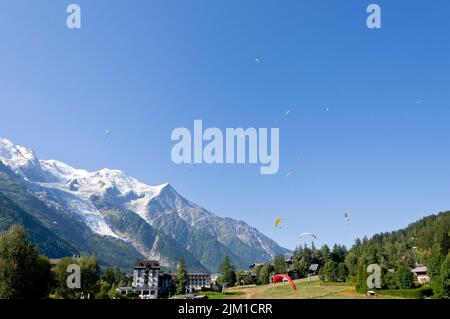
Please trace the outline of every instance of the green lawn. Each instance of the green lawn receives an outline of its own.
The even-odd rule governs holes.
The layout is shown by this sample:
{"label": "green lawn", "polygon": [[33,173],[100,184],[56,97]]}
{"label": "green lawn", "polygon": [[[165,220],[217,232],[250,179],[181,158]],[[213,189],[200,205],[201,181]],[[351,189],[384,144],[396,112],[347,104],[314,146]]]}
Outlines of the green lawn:
{"label": "green lawn", "polygon": [[[305,278],[300,280],[294,281],[298,290],[294,290],[289,283],[281,283],[258,286],[254,285],[248,286],[239,286],[226,289],[225,293],[215,292],[203,292],[199,295],[204,295],[211,299],[401,299],[401,297],[377,294],[379,295],[367,298],[364,294],[356,292],[352,285],[344,283],[336,284],[329,284],[321,282],[318,278],[309,281]],[[174,298],[184,298],[184,296],[177,296]]]}
{"label": "green lawn", "polygon": [[347,284],[333,285],[327,285],[318,280],[297,280],[295,283],[297,287],[296,291],[287,283],[270,284],[262,286],[242,287],[235,287],[227,289],[227,293],[241,293],[238,295],[225,295],[222,299],[228,298],[239,299],[364,299],[368,298],[373,299],[399,298],[397,297],[385,296],[367,297],[363,294],[357,293],[353,286]]}
{"label": "green lawn", "polygon": [[210,299],[223,299],[238,298],[243,295],[244,295],[244,293],[240,291],[228,291],[230,292],[226,292],[223,294],[219,292],[205,292],[199,293],[199,295],[203,295],[208,297]]}

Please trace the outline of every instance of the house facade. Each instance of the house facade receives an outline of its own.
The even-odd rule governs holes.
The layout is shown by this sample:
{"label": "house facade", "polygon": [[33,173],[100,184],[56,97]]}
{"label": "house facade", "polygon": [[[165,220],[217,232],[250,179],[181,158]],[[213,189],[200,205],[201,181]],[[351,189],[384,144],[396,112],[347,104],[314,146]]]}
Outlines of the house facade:
{"label": "house facade", "polygon": [[427,267],[423,266],[419,267],[417,267],[411,270],[411,271],[417,279],[417,280],[420,284],[424,284],[430,282],[430,278],[427,274]]}
{"label": "house facade", "polygon": [[200,273],[188,273],[188,279],[186,285],[186,287],[187,291],[192,292],[199,291],[203,288],[210,288],[211,286],[211,276],[210,274]]}
{"label": "house facade", "polygon": [[170,273],[165,273],[160,275],[159,280],[159,297],[162,298],[166,298],[170,297],[173,292],[172,290],[174,283],[172,276]]}
{"label": "house facade", "polygon": [[218,280],[221,275],[219,274],[211,274],[210,277],[210,281],[211,285],[215,285],[216,284]]}
{"label": "house facade", "polygon": [[147,261],[143,260],[137,262],[134,266],[133,275],[133,279],[132,288],[134,292],[138,293],[141,299],[158,299],[159,279],[160,265],[158,261]]}

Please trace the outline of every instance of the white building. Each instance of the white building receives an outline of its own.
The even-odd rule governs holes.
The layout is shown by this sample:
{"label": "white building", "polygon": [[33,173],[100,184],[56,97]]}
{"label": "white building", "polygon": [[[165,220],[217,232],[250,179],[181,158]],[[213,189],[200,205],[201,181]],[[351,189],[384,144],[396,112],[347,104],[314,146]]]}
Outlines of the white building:
{"label": "white building", "polygon": [[211,274],[210,277],[210,284],[214,285],[215,284],[216,284],[218,280],[221,275],[219,274]]}
{"label": "white building", "polygon": [[136,263],[134,267],[133,276],[133,281],[132,285],[133,291],[138,293],[141,299],[158,299],[159,274],[160,270],[160,266],[158,261],[147,261],[143,260]]}
{"label": "white building", "polygon": [[201,290],[203,288],[210,288],[211,286],[211,278],[210,274],[198,273],[188,273],[188,278],[186,286],[188,292],[192,292]]}

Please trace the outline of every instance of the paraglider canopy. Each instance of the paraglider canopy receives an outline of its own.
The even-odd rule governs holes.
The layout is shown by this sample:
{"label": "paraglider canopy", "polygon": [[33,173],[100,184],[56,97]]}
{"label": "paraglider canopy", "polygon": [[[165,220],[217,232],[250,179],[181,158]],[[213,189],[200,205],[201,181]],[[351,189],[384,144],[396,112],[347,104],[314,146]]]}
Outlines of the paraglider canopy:
{"label": "paraglider canopy", "polygon": [[279,275],[274,276],[273,280],[273,284],[275,284],[281,280],[285,279],[288,280],[288,281],[293,289],[296,290],[296,286],[290,277],[286,275],[282,274],[277,274]]}
{"label": "paraglider canopy", "polygon": [[299,235],[300,239],[306,236],[311,236],[315,239],[317,240],[318,239],[316,235],[315,234],[306,232],[307,233],[302,233]]}
{"label": "paraglider canopy", "polygon": [[347,225],[349,223],[350,217],[348,212],[345,212],[345,218]]}
{"label": "paraglider canopy", "polygon": [[282,220],[282,218],[277,218],[274,223],[274,227],[278,227],[279,224]]}

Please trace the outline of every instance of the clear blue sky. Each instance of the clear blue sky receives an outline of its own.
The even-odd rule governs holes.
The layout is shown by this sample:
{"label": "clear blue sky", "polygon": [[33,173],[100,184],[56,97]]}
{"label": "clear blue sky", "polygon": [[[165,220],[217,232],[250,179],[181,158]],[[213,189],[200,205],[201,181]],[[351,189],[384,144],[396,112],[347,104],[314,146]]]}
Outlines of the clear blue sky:
{"label": "clear blue sky", "polygon": [[[297,234],[308,231],[317,233],[320,239],[317,244],[338,242],[350,245],[356,237],[399,228],[423,216],[450,208],[450,2],[446,0],[424,1],[351,1],[342,0],[316,1],[220,1],[216,0],[106,1],[95,0],[48,1],[2,0],[0,5],[0,136],[33,148],[41,159],[58,159],[77,167],[95,170],[105,167],[121,169],[149,184],[171,183],[182,195],[217,214],[247,221],[286,247],[293,248],[299,243]],[[259,165],[177,166],[170,161],[171,131],[180,126],[192,128],[194,119],[202,119],[206,127],[280,127],[281,165],[279,175],[265,176],[259,174]],[[77,2],[82,8],[82,30],[69,30],[66,26],[66,5]],[[382,30],[369,30],[366,26],[366,6],[373,2],[382,7]],[[282,229],[273,229],[276,217],[283,217]],[[344,211],[350,211],[351,221],[348,227],[344,220]],[[104,135],[106,128],[112,133],[107,140]]]}

